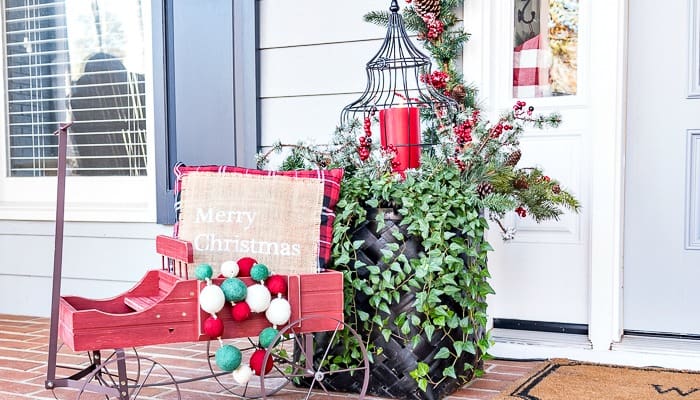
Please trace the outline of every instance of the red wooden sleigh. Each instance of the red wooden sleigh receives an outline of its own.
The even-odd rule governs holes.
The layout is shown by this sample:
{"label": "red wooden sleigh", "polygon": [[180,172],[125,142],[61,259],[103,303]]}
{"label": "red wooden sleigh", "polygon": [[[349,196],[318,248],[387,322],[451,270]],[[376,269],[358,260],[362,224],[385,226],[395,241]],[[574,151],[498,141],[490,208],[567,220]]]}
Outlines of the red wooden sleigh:
{"label": "red wooden sleigh", "polygon": [[[222,338],[211,338],[204,333],[203,324],[209,314],[200,309],[199,294],[206,283],[187,277],[187,269],[194,259],[193,245],[189,242],[165,236],[156,237],[156,250],[162,257],[162,269],[148,271],[132,289],[110,299],[92,299],[76,296],[60,296],[60,289],[63,236],[65,181],[65,153],[66,129],[62,127],[59,142],[59,162],[53,299],[46,389],[73,388],[79,390],[78,397],[85,393],[99,393],[108,398],[131,399],[143,398],[147,388],[171,384],[180,400],[179,384],[201,379],[215,378],[228,393],[245,398],[265,397],[275,393],[290,381],[307,378],[311,388],[327,374],[335,373],[314,360],[319,350],[314,347],[312,333],[327,331],[338,332],[347,328],[364,351],[364,345],[355,331],[343,325],[343,274],[335,271],[287,276],[287,299],[291,307],[291,317],[288,325],[280,329],[279,333],[266,350],[262,370],[270,363],[289,363],[285,370],[276,366],[272,373],[260,373],[259,385],[242,384],[238,386],[222,380],[225,373],[213,369],[210,355],[207,359],[210,372],[196,378],[181,379],[173,375],[158,361],[138,356],[127,356],[124,349],[171,343],[207,341],[207,351],[211,340],[254,337],[270,324],[263,314],[255,314],[244,322],[233,322],[228,304],[219,315],[225,326]],[[75,352],[88,352],[89,364],[76,367],[70,376],[61,378],[56,377],[59,340]],[[369,367],[365,351],[356,367],[343,370],[364,373],[364,383],[359,395],[363,398],[369,379]],[[241,277],[242,281],[248,286],[254,283],[250,277]],[[111,356],[105,358],[100,352],[115,350]],[[135,375],[128,370],[134,365],[137,371]],[[219,284],[225,279],[215,278],[214,283]],[[161,370],[161,374],[152,374],[153,370]]]}
{"label": "red wooden sleigh", "polygon": [[[74,296],[62,296],[60,300],[59,338],[74,351],[85,351],[215,339],[207,336],[202,330],[203,321],[208,315],[199,307],[198,296],[204,283],[193,279],[184,279],[170,272],[168,265],[186,263],[192,259],[191,246],[188,242],[160,235],[156,240],[157,251],[163,256],[163,269],[148,271],[138,284],[128,291],[110,299],[98,300]],[[331,270],[317,274],[290,275],[286,277],[288,284],[288,297],[292,310],[290,321],[296,321],[303,317],[327,317],[323,318],[311,318],[305,323],[297,323],[292,331],[299,333],[327,331],[336,329],[336,320],[343,320],[343,273]],[[230,306],[226,305],[220,317],[224,322],[225,327],[223,339],[255,336],[270,324],[262,314],[255,314],[243,323],[233,321],[229,311]],[[250,277],[242,277],[243,282],[250,286],[253,282]],[[215,279],[216,284],[224,279]]]}

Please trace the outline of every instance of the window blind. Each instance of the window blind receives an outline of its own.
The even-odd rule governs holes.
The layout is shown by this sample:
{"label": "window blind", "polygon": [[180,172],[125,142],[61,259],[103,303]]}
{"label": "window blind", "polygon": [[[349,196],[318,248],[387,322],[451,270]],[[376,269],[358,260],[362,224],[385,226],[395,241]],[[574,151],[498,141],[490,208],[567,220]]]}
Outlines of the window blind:
{"label": "window blind", "polygon": [[53,133],[61,122],[72,120],[74,124],[69,135],[69,174],[94,176],[131,175],[146,175],[146,151],[145,74],[142,0],[5,0],[5,94],[7,121],[9,176],[43,176],[56,174],[57,140]]}

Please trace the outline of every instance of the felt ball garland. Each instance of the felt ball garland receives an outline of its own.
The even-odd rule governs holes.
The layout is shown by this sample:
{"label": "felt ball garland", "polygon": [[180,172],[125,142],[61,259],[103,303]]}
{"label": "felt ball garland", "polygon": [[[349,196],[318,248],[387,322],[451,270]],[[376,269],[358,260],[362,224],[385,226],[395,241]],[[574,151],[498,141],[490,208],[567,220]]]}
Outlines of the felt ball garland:
{"label": "felt ball garland", "polygon": [[221,272],[222,275],[227,278],[232,278],[238,276],[239,274],[240,269],[237,263],[233,261],[229,260],[222,263],[220,268]]}
{"label": "felt ball garland", "polygon": [[251,312],[250,308],[246,302],[240,302],[232,306],[231,310],[232,320],[239,322],[247,320],[251,316]]}
{"label": "felt ball garland", "polygon": [[263,329],[259,335],[259,346],[263,348],[269,347],[272,343],[275,337],[279,331],[272,327],[268,327]]}
{"label": "felt ball garland", "polygon": [[256,260],[250,257],[243,257],[237,261],[237,264],[239,268],[239,271],[238,276],[244,277],[249,276],[252,268],[257,262]]}
{"label": "felt ball garland", "polygon": [[268,277],[265,283],[272,296],[277,296],[281,294],[285,294],[287,291],[287,286],[286,279],[279,275],[272,275]]}
{"label": "felt ball garland", "polygon": [[262,284],[255,284],[247,288],[247,295],[245,300],[249,307],[252,312],[259,313],[264,312],[269,307],[271,299],[271,295],[268,289]]}
{"label": "felt ball garland", "polygon": [[[238,384],[245,385],[254,374],[260,376],[266,349],[271,346],[278,333],[277,326],[287,323],[291,317],[291,306],[283,296],[287,291],[287,283],[285,277],[278,275],[271,275],[267,266],[259,263],[248,256],[235,261],[227,261],[221,264],[221,276],[226,278],[219,287],[212,281],[213,271],[209,264],[201,264],[195,268],[195,275],[198,280],[206,282],[205,287],[199,293],[200,308],[211,315],[203,322],[202,330],[209,337],[218,339],[220,346],[215,355],[215,363],[223,371],[232,372],[233,378]],[[258,337],[259,348],[252,354],[248,364],[242,363],[242,355],[240,350],[234,346],[223,344],[224,323],[216,316],[223,308],[226,302],[231,303],[231,316],[234,321],[239,322],[245,321],[254,313],[265,313],[266,319],[273,325],[262,330]],[[253,281],[258,282],[248,287],[236,276],[250,276]],[[264,374],[268,373],[273,367],[272,359],[268,358]]]}
{"label": "felt ball garland", "polygon": [[238,302],[244,300],[246,297],[247,291],[247,287],[244,282],[237,278],[233,277],[228,277],[221,285],[221,289],[225,296],[226,301],[233,302]]}

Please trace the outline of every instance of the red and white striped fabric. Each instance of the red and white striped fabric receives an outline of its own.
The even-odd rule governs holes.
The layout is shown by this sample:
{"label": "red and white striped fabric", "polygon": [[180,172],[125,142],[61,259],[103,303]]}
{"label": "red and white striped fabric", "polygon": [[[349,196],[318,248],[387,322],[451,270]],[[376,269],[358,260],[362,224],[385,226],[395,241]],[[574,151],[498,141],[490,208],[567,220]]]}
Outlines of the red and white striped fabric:
{"label": "red and white striped fabric", "polygon": [[541,97],[550,95],[551,91],[549,83],[549,56],[548,49],[543,48],[545,44],[541,39],[541,35],[537,35],[532,38],[515,47],[513,55],[513,98],[524,98]]}

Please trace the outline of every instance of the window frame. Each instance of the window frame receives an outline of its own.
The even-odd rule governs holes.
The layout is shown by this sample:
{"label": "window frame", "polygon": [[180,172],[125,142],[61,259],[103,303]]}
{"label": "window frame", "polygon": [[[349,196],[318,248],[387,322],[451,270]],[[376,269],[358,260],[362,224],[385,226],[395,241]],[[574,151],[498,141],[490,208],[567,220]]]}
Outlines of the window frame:
{"label": "window frame", "polygon": [[[146,126],[149,133],[147,141],[148,160],[146,176],[124,176],[104,177],[68,176],[66,187],[66,220],[97,222],[155,222],[159,224],[171,224],[175,222],[173,186],[175,180],[173,168],[178,161],[178,142],[190,142],[192,138],[177,130],[176,113],[173,11],[175,0],[151,0],[150,6],[144,9],[145,42],[152,45],[146,47],[147,70],[152,72],[146,79]],[[256,0],[232,1],[233,66],[234,130],[233,134],[234,152],[231,156],[231,164],[253,168],[260,141],[258,44],[259,6]],[[0,220],[54,220],[55,213],[56,177],[8,177],[9,158],[7,154],[8,136],[4,134],[0,141]],[[3,54],[0,76],[0,100],[5,108],[0,114],[0,124],[6,124],[7,106],[3,95],[5,88],[5,57]],[[0,45],[4,45],[4,18],[1,29]],[[211,136],[232,134],[225,132],[210,132]]]}
{"label": "window frame", "polygon": [[[156,206],[155,197],[155,144],[154,135],[147,136],[147,157],[146,176],[113,176],[109,177],[69,176],[66,182],[66,220],[77,221],[154,222]],[[17,177],[9,176],[9,161],[8,150],[9,135],[3,134],[0,140],[0,220],[30,220],[37,221],[55,219],[56,177]],[[0,114],[0,126],[7,127],[8,105],[5,97],[7,58],[4,51],[6,38],[5,19],[5,3],[0,5],[2,14],[0,32],[0,46],[2,46],[2,59],[0,67],[0,99],[3,108]],[[154,75],[146,75],[146,132],[155,132],[154,115]],[[154,43],[153,33],[159,31],[153,24],[154,6],[161,0],[152,0],[151,7],[146,6],[143,11],[145,43]],[[153,46],[145,46],[146,71],[155,71]]]}

